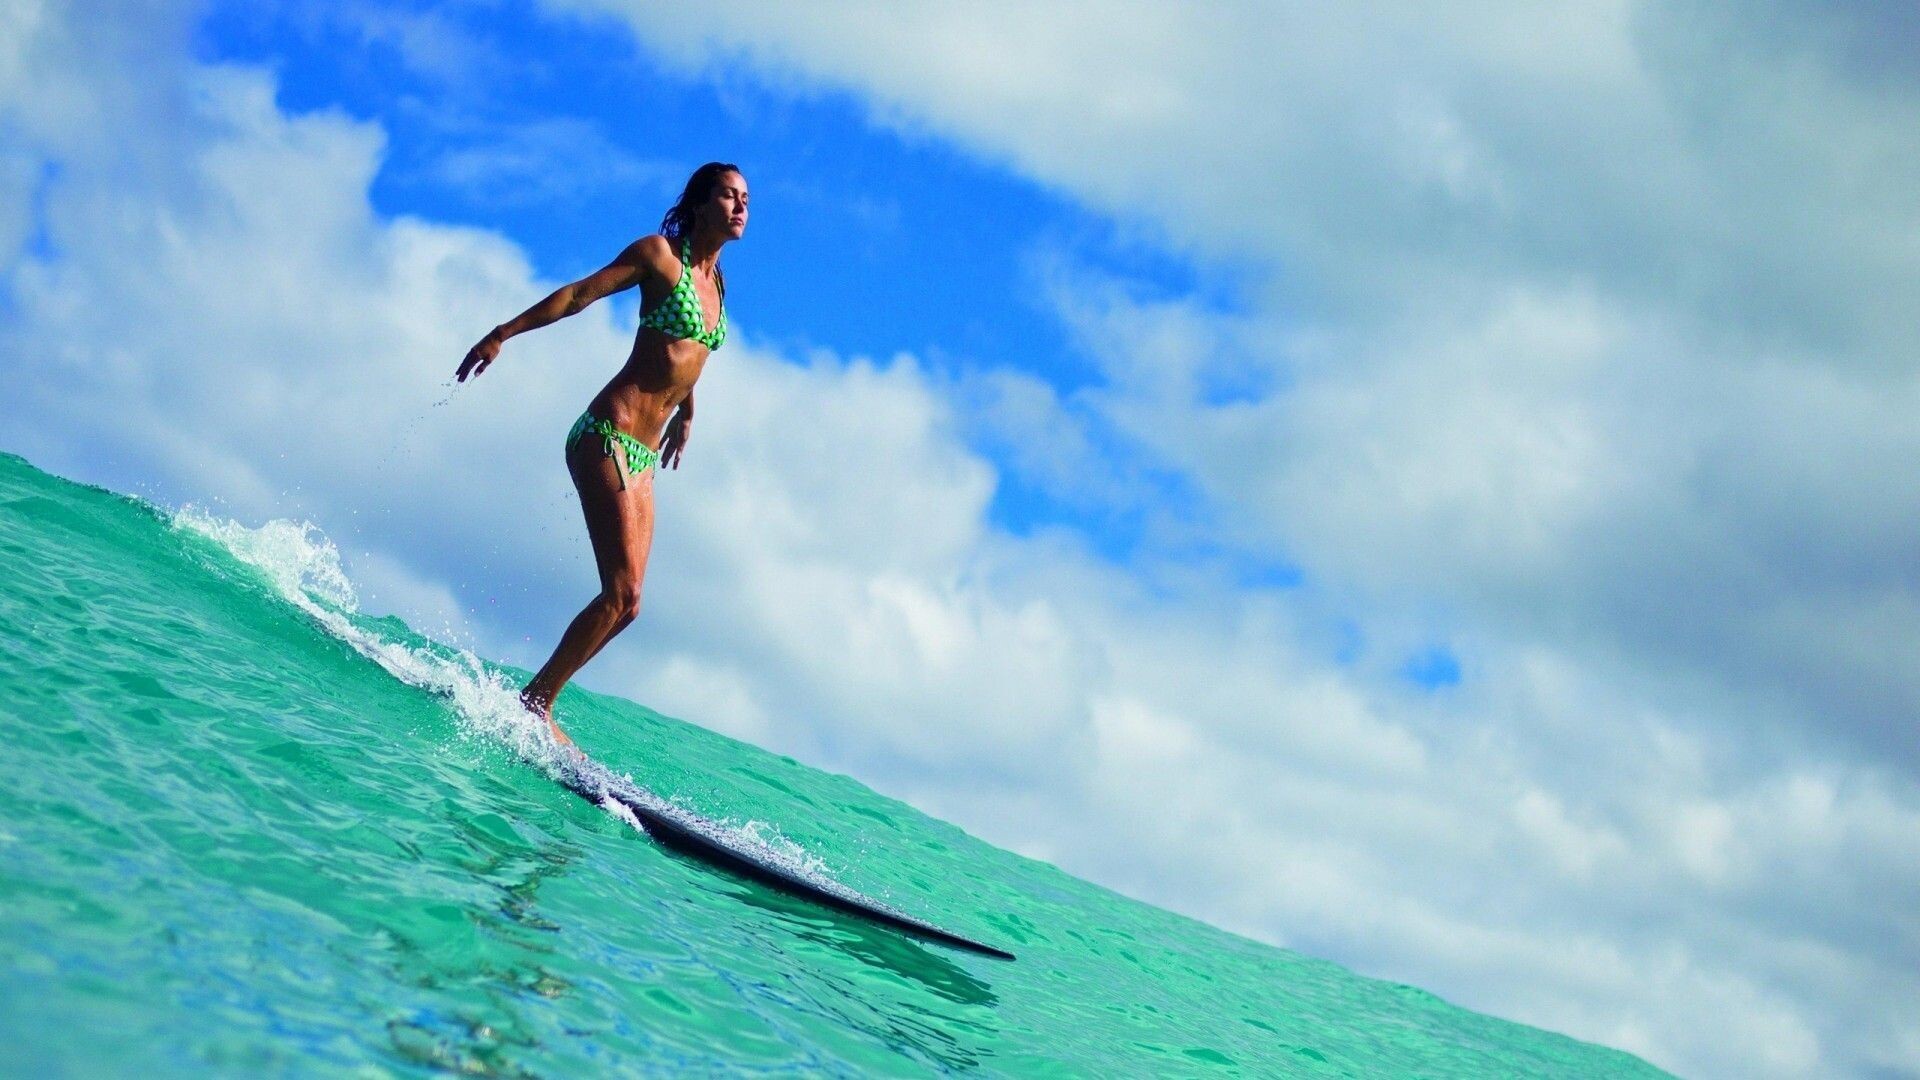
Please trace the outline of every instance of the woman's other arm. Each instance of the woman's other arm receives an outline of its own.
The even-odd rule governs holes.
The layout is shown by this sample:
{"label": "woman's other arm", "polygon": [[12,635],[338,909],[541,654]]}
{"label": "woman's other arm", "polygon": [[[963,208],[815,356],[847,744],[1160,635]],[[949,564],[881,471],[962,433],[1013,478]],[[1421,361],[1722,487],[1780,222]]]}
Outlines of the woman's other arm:
{"label": "woman's other arm", "polygon": [[690,436],[690,429],[694,411],[693,389],[689,389],[688,393],[667,425],[660,450],[660,462],[670,468],[677,469],[679,459]]}

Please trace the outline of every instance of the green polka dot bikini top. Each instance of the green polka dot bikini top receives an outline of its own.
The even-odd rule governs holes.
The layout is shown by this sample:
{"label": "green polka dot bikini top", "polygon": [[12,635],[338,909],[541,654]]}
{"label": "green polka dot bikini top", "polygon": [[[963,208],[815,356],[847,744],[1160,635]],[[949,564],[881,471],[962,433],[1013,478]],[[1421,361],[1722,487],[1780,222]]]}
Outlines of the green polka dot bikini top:
{"label": "green polka dot bikini top", "polygon": [[675,339],[692,339],[712,350],[718,349],[725,340],[727,327],[724,301],[715,325],[710,332],[704,327],[704,313],[693,284],[690,263],[690,237],[683,239],[681,253],[682,271],[672,291],[667,298],[640,319],[640,326],[654,328]]}

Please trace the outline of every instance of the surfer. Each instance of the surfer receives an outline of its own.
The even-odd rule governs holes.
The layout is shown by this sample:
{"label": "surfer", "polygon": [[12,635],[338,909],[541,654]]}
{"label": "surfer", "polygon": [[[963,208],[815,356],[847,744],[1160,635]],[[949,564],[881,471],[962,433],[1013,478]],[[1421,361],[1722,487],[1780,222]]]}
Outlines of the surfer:
{"label": "surfer", "polygon": [[607,266],[557,290],[510,321],[497,326],[470,349],[456,371],[459,382],[483,373],[509,338],[578,313],[602,297],[638,286],[643,314],[626,364],[588,405],[565,438],[565,461],[580,499],[599,574],[600,590],[570,623],[548,661],[521,690],[521,705],[549,724],[557,742],[572,744],[553,718],[553,703],[568,680],[637,616],[654,523],[652,481],[658,465],[676,468],[689,438],[694,412],[694,386],[709,356],[726,339],[725,284],[718,257],[725,244],[743,237],[750,203],[746,180],[735,165],[712,161],[696,170],[655,234],[636,240]]}

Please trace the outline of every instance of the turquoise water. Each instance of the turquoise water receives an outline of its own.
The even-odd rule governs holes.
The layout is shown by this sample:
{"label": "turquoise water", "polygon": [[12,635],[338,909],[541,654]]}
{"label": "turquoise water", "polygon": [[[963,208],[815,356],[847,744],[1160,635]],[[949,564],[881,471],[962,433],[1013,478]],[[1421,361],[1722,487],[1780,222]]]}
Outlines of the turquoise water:
{"label": "turquoise water", "polygon": [[1245,939],[1122,897],[981,841],[866,787],[615,698],[569,690],[562,722],[603,761],[646,787],[897,907],[1018,952],[1013,963],[949,951],[801,903],[678,857],[549,778],[543,746],[512,705],[516,673],[420,637],[397,620],[360,616],[335,552],[315,530],[280,522],[254,529],[73,484],[0,454],[0,694],[9,740],[0,762],[0,1075],[286,1074],[545,1076],[744,1073],[1451,1077],[1664,1075],[1627,1054],[1453,1007],[1429,994]]}

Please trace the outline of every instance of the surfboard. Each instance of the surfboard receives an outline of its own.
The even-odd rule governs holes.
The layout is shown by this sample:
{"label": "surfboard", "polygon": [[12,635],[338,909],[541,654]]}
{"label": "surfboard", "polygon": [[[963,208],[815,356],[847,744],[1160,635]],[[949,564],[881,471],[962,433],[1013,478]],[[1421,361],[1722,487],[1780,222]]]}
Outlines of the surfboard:
{"label": "surfboard", "polygon": [[579,796],[605,809],[624,808],[648,835],[669,849],[778,890],[893,929],[917,939],[1001,959],[1015,960],[1013,953],[937,926],[825,877],[804,872],[776,852],[709,819],[678,806],[614,774],[577,752],[572,767],[562,770],[562,783]]}

